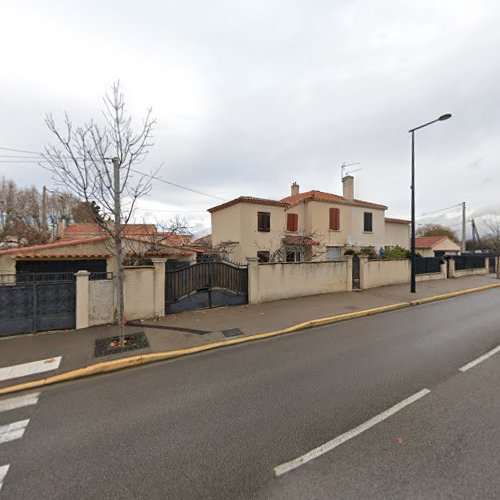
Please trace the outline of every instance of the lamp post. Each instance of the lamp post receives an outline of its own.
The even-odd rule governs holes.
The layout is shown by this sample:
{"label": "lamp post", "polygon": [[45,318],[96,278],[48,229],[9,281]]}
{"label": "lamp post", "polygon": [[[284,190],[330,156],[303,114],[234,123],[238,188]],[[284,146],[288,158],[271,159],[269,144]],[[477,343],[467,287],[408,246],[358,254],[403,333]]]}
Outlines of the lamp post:
{"label": "lamp post", "polygon": [[416,293],[416,252],[415,245],[416,241],[415,214],[415,131],[440,121],[448,120],[453,115],[449,114],[444,114],[438,118],[422,125],[409,130],[411,134],[411,278],[410,285],[411,293]]}

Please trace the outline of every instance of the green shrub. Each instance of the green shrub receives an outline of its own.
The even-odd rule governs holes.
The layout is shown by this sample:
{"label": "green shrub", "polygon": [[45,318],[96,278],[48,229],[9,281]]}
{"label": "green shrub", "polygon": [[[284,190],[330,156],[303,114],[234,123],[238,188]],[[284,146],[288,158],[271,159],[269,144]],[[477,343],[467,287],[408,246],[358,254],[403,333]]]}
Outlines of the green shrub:
{"label": "green shrub", "polygon": [[366,247],[362,247],[359,252],[360,255],[368,256],[370,258],[377,258],[378,256],[373,246],[368,246]]}
{"label": "green shrub", "polygon": [[411,256],[411,252],[399,246],[394,246],[396,247],[390,247],[385,249],[384,254],[384,259],[399,259],[410,258]]}

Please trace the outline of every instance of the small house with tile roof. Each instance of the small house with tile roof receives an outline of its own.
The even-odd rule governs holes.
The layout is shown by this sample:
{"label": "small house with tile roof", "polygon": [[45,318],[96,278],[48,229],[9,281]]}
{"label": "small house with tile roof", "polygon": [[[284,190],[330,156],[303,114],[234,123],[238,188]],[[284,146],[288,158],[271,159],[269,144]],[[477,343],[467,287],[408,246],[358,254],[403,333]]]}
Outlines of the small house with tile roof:
{"label": "small house with tile roof", "polygon": [[415,245],[417,252],[421,254],[424,257],[440,257],[446,255],[457,255],[461,252],[461,247],[447,236],[426,236],[424,237],[417,237],[415,241]]}
{"label": "small house with tile roof", "polygon": [[405,248],[409,248],[409,221],[384,217],[388,206],[354,198],[354,177],[347,175],[343,180],[343,196],[317,190],[312,190],[301,193],[298,183],[292,184],[290,196],[277,200],[243,196],[209,209],[212,223],[212,241],[214,248],[218,246],[232,249],[228,259],[237,262],[245,262],[247,257],[258,257],[260,261],[277,260],[272,257],[279,254],[282,261],[295,262],[306,260],[340,260],[347,249],[358,250],[364,247],[372,247],[377,253],[381,248],[399,246]]}
{"label": "small house with tile roof", "polygon": [[[110,235],[96,224],[72,224],[62,229],[56,241],[46,244],[5,249],[0,251],[0,274],[76,272],[80,270],[86,270],[92,272],[113,272],[114,268],[113,248]],[[157,231],[155,225],[141,224],[129,224],[123,230],[123,239],[125,262],[146,262],[152,258],[166,258],[170,261],[194,262],[202,249],[190,246],[190,235],[181,235]]]}

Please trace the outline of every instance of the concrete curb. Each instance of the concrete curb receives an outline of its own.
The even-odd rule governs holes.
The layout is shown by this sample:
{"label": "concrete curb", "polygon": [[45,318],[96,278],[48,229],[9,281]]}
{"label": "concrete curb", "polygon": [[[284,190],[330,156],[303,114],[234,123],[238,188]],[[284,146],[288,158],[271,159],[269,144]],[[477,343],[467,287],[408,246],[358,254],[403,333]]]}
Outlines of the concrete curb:
{"label": "concrete curb", "polygon": [[275,331],[257,334],[239,338],[221,341],[186,349],[141,355],[95,364],[82,368],[44,378],[7,387],[0,388],[0,395],[9,394],[36,388],[104,373],[108,373],[154,362],[176,358],[220,348],[268,338],[311,328],[378,314],[442,300],[472,293],[500,287],[500,283],[488,285],[406,302],[397,303],[386,306],[307,321],[293,326]]}

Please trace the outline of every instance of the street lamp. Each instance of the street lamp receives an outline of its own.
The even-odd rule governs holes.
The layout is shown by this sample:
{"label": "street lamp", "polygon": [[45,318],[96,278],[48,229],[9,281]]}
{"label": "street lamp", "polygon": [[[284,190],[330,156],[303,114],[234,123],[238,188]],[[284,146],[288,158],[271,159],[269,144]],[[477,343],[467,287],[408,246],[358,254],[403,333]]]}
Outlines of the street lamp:
{"label": "street lamp", "polygon": [[415,221],[415,131],[440,121],[448,120],[452,115],[448,113],[440,116],[439,118],[409,130],[411,134],[411,288],[411,293],[416,293],[416,252],[415,245],[416,243],[415,238],[416,234]]}

